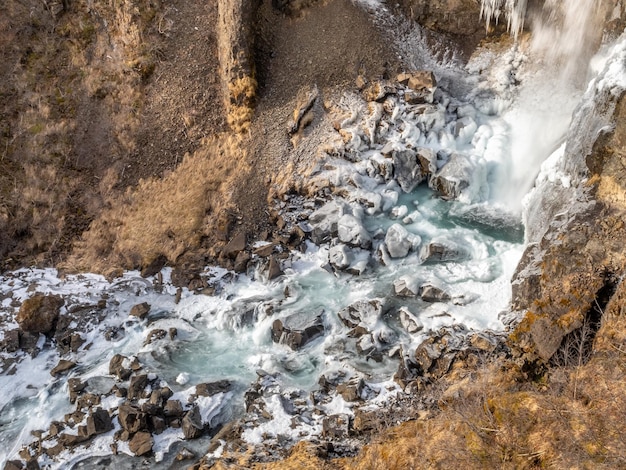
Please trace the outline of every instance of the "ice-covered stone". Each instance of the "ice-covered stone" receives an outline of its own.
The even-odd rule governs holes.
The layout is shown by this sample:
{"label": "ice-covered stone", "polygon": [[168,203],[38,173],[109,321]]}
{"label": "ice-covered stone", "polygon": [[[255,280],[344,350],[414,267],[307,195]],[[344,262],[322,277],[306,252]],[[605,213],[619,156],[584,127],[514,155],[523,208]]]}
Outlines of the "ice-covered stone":
{"label": "ice-covered stone", "polygon": [[344,244],[339,244],[330,248],[328,255],[331,266],[338,270],[344,270],[348,268],[352,263],[354,259],[354,256],[349,247]]}
{"label": "ice-covered stone", "polygon": [[358,246],[362,248],[367,249],[371,247],[371,238],[369,234],[358,219],[352,215],[348,214],[344,214],[338,221],[338,237],[341,242],[353,246]]}
{"label": "ice-covered stone", "polygon": [[410,193],[421,182],[425,179],[422,169],[418,162],[417,153],[411,149],[407,149],[400,151],[394,151],[392,155],[395,179],[405,193]]}
{"label": "ice-covered stone", "polygon": [[420,298],[426,302],[446,302],[451,298],[449,294],[439,287],[434,285],[430,283],[427,283],[420,286],[419,293]]}
{"label": "ice-covered stone", "polygon": [[415,333],[422,330],[424,328],[423,324],[408,308],[403,306],[399,310],[399,316],[400,322],[403,328],[409,333]]}
{"label": "ice-covered stone", "polygon": [[338,228],[338,221],[343,215],[351,212],[349,207],[343,202],[336,200],[332,200],[312,213],[309,217],[309,222],[312,226],[311,237],[314,243],[319,244],[329,241],[332,236],[336,236]]}
{"label": "ice-covered stone", "polygon": [[385,244],[389,255],[393,258],[401,258],[406,257],[410,250],[414,249],[420,244],[421,240],[419,236],[410,233],[401,224],[394,224],[388,228],[385,238]]}
{"label": "ice-covered stone", "polygon": [[468,250],[449,240],[434,240],[423,246],[420,252],[420,259],[424,262],[457,262],[469,259],[471,257]]}
{"label": "ice-covered stone", "polygon": [[419,279],[408,275],[404,275],[395,280],[393,284],[395,294],[401,297],[416,297],[419,292]]}
{"label": "ice-covered stone", "polygon": [[458,199],[465,190],[469,188],[474,176],[475,167],[468,157],[458,153],[452,153],[449,158],[448,162],[430,179],[429,186],[440,194],[443,199]]}
{"label": "ice-covered stone", "polygon": [[371,300],[364,300],[358,301],[339,311],[338,316],[343,323],[350,328],[354,328],[360,325],[364,326],[369,330],[376,323],[382,314],[384,303],[379,299],[373,299]]}
{"label": "ice-covered stone", "polygon": [[302,312],[291,315],[284,319],[278,319],[273,322],[271,330],[271,335],[274,342],[278,343],[285,344],[294,350],[298,350],[324,333],[323,313],[313,314],[306,312]]}

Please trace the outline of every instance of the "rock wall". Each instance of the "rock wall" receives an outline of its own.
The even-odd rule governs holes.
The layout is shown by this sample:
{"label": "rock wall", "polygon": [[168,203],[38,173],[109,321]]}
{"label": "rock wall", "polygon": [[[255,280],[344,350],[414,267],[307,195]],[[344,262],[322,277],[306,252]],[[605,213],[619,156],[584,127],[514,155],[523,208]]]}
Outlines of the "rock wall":
{"label": "rock wall", "polygon": [[255,13],[262,0],[223,0],[218,3],[218,47],[226,110],[228,122],[232,129],[237,132],[245,131],[249,128],[257,86],[253,54],[253,28]]}
{"label": "rock wall", "polygon": [[398,5],[408,18],[417,22],[430,29],[441,32],[458,35],[472,35],[485,30],[485,23],[480,17],[480,3],[476,0],[438,0],[434,1],[422,0],[399,0]]}
{"label": "rock wall", "polygon": [[597,331],[605,308],[626,272],[626,251],[623,244],[626,239],[626,169],[622,163],[626,154],[626,42],[622,37],[622,44],[616,47],[604,71],[589,87],[583,101],[574,114],[563,155],[551,171],[551,178],[539,176],[537,187],[530,196],[525,213],[528,245],[513,280],[513,307],[523,313],[523,319],[511,336],[514,347],[527,359],[548,362],[558,354],[571,335],[583,328]]}

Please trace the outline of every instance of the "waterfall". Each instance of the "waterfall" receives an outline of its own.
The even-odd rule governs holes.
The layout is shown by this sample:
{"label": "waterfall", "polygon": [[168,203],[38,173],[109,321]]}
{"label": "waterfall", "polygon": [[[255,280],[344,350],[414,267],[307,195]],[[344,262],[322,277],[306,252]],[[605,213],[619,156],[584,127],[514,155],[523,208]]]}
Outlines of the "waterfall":
{"label": "waterfall", "polygon": [[545,0],[542,6],[531,11],[526,0],[482,0],[482,15],[488,22],[496,22],[504,14],[508,21],[510,33],[516,38],[516,44],[522,46],[517,37],[524,26],[525,17],[532,32],[529,43],[525,47],[527,73],[521,81],[515,101],[503,117],[511,125],[510,148],[511,155],[510,165],[499,178],[497,199],[517,211],[521,210],[521,199],[531,189],[542,162],[561,145],[574,109],[589,78],[589,62],[601,42],[602,30],[599,0]]}

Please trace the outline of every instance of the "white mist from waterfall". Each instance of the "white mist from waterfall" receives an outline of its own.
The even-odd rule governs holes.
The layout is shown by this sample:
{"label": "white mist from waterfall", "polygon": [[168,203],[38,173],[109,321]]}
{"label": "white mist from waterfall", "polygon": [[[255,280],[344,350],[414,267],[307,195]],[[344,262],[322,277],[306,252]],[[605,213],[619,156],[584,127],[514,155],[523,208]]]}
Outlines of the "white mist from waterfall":
{"label": "white mist from waterfall", "polygon": [[482,14],[488,22],[496,22],[502,14],[506,16],[511,33],[517,38],[523,26],[525,17],[530,16],[532,32],[526,60],[526,67],[540,72],[528,73],[523,77],[514,103],[502,117],[510,125],[510,164],[504,166],[499,175],[494,197],[514,212],[521,212],[521,199],[531,189],[542,162],[560,146],[568,128],[572,113],[583,93],[583,85],[588,77],[589,62],[598,42],[602,29],[597,23],[596,0],[546,0],[541,11],[526,15],[527,0],[482,0]]}

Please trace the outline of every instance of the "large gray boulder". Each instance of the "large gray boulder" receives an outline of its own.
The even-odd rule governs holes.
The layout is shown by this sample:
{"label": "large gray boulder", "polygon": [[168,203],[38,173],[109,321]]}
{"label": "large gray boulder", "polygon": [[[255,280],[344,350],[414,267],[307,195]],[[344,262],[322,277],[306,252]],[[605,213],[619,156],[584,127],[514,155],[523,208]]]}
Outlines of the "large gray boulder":
{"label": "large gray boulder", "polygon": [[314,243],[319,244],[327,242],[333,237],[337,236],[339,219],[344,215],[351,213],[349,206],[342,202],[333,200],[326,203],[326,204],[315,211],[309,217],[309,223],[312,227],[311,234],[311,238]]}
{"label": "large gray boulder", "polygon": [[297,313],[283,319],[278,319],[273,322],[271,329],[272,340],[277,343],[284,344],[295,350],[300,349],[315,339],[324,334],[323,312],[316,315],[308,313]]}
{"label": "large gray boulder", "polygon": [[385,238],[385,244],[390,257],[395,258],[401,258],[406,257],[410,250],[414,249],[420,244],[421,240],[419,236],[409,233],[406,228],[399,224],[394,224],[388,228]]}
{"label": "large gray boulder", "polygon": [[421,167],[418,162],[416,150],[406,149],[399,151],[393,151],[392,155],[394,172],[394,176],[401,188],[405,193],[409,193],[413,191],[417,185],[423,181],[425,177]]}
{"label": "large gray boulder", "polygon": [[341,242],[353,246],[357,246],[368,250],[371,247],[372,241],[368,232],[362,224],[361,221],[351,214],[344,214],[338,221],[338,237]]}

